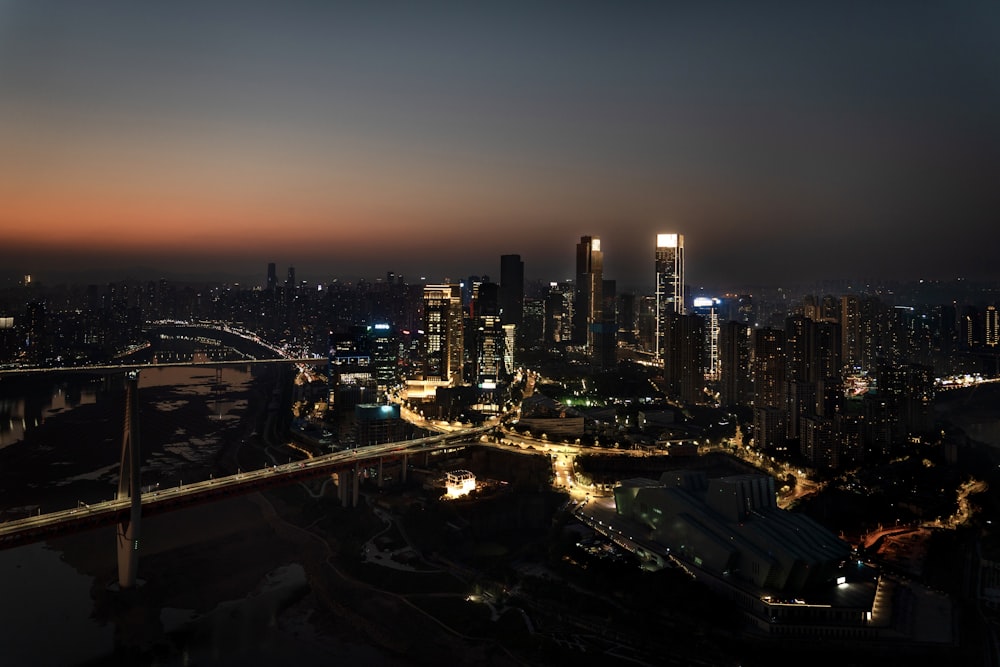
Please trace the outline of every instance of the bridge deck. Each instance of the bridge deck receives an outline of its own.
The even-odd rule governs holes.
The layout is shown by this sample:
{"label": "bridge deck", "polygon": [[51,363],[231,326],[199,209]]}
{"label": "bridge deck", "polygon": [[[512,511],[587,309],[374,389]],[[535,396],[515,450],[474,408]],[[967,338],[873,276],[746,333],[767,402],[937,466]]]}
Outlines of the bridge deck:
{"label": "bridge deck", "polygon": [[[480,436],[497,428],[494,424],[448,433],[441,433],[419,439],[380,444],[357,449],[341,451],[312,458],[252,471],[242,471],[235,474],[169,488],[156,489],[142,494],[142,512],[145,517],[203,503],[278,486],[352,468],[355,464],[385,457],[444,449],[471,440],[478,440]],[[11,548],[61,534],[115,523],[129,512],[131,499],[123,498],[17,519],[0,524],[0,549]]]}

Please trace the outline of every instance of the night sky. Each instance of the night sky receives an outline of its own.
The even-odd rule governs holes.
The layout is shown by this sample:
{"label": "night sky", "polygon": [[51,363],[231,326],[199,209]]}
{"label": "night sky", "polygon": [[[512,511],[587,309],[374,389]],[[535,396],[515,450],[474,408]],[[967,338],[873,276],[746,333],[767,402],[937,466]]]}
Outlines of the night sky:
{"label": "night sky", "polygon": [[606,277],[652,292],[655,233],[684,233],[689,281],[693,286],[800,282],[823,278],[1000,278],[1000,2],[655,2],[331,3],[0,1],[0,269],[44,276],[69,269],[135,271],[139,266],[174,275],[223,275],[262,281],[267,261],[317,280],[402,273],[410,281],[499,273],[500,254],[521,253],[528,278],[571,279],[576,242],[584,234],[602,237]]}

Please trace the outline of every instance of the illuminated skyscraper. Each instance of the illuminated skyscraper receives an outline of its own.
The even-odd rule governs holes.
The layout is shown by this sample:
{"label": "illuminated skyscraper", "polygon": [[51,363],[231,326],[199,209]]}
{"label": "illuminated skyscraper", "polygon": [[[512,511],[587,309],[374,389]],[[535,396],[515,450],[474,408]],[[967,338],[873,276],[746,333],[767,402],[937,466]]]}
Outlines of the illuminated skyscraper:
{"label": "illuminated skyscraper", "polygon": [[447,381],[453,384],[461,384],[463,377],[463,317],[460,285],[456,284],[424,285],[424,347],[425,379]]}
{"label": "illuminated skyscraper", "polygon": [[572,340],[572,328],[574,309],[573,298],[574,286],[569,280],[562,283],[551,282],[544,303],[544,325],[543,338],[546,345],[550,344],[567,343]]}
{"label": "illuminated skyscraper", "polygon": [[495,389],[502,378],[504,372],[503,368],[505,339],[499,311],[498,296],[498,287],[495,283],[487,282],[480,284],[474,305],[475,314],[470,332],[474,339],[475,385],[482,389]]}
{"label": "illuminated skyscraper", "polygon": [[692,313],[699,315],[703,318],[705,323],[704,348],[703,358],[705,366],[705,380],[716,383],[720,378],[720,365],[719,342],[720,327],[719,320],[720,301],[718,298],[698,297],[693,300]]}
{"label": "illuminated skyscraper", "polygon": [[367,326],[367,330],[369,351],[379,392],[383,393],[398,382],[397,370],[398,366],[398,347],[391,324],[386,323],[378,323]]}
{"label": "illuminated skyscraper", "polygon": [[603,322],[603,256],[599,237],[583,236],[577,246],[575,309],[574,313],[573,342],[579,345],[585,345],[589,354],[594,353],[594,336],[597,329]]}
{"label": "illuminated skyscraper", "polygon": [[1000,315],[998,315],[998,310],[996,306],[991,304],[987,306],[985,314],[985,343],[988,348],[996,348],[1000,343]]}
{"label": "illuminated skyscraper", "polygon": [[656,329],[654,353],[658,359],[663,352],[666,317],[668,313],[684,314],[684,247],[683,236],[678,234],[658,234],[656,238],[657,245],[655,258],[656,280]]}
{"label": "illuminated skyscraper", "polygon": [[859,297],[853,295],[846,295],[841,297],[841,312],[840,319],[842,352],[841,357],[843,364],[849,368],[860,366],[861,360],[861,310]]}

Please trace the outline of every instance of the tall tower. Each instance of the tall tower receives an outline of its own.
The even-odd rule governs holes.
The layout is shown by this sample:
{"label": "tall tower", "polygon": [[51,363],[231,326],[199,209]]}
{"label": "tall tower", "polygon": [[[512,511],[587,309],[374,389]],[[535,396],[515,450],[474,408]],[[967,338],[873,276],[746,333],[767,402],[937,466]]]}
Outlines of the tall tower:
{"label": "tall tower", "polygon": [[778,329],[763,328],[753,330],[752,366],[754,390],[754,407],[784,408],[783,394],[786,377],[786,362],[784,332]]}
{"label": "tall tower", "polygon": [[986,307],[985,316],[985,337],[984,335],[985,345],[989,348],[996,348],[1000,343],[1000,315],[995,304],[991,304]]}
{"label": "tall tower", "polygon": [[276,264],[272,262],[267,264],[266,290],[269,294],[274,292],[276,285]]}
{"label": "tall tower", "polygon": [[502,325],[511,324],[515,326],[516,336],[520,338],[523,334],[524,296],[524,264],[519,255],[515,254],[501,255],[499,297],[500,314]]}
{"label": "tall tower", "polygon": [[719,345],[720,379],[720,396],[722,404],[726,406],[745,405],[750,403],[752,395],[752,385],[750,345],[752,328],[746,323],[731,320],[720,326]]}
{"label": "tall tower", "polygon": [[573,343],[586,346],[588,353],[594,352],[594,330],[603,322],[603,254],[599,237],[583,236],[577,246],[575,301],[573,336]]}
{"label": "tall tower", "polygon": [[474,308],[475,316],[472,322],[471,333],[474,338],[475,385],[482,389],[495,389],[502,378],[504,371],[505,336],[499,312],[498,286],[494,283],[486,282],[480,284]]}
{"label": "tall tower", "polygon": [[844,365],[852,369],[861,364],[861,308],[859,298],[854,295],[843,295],[841,299],[841,313],[840,318],[842,351],[841,358]]}
{"label": "tall tower", "polygon": [[698,297],[693,300],[691,312],[702,317],[705,323],[704,348],[705,380],[716,383],[720,378],[720,364],[719,341],[720,333],[719,314],[721,301],[717,298]]}
{"label": "tall tower", "polygon": [[666,393],[671,398],[687,404],[704,402],[705,370],[704,350],[705,346],[705,320],[700,315],[671,313],[667,316],[664,339],[664,380]]}
{"label": "tall tower", "polygon": [[664,338],[666,331],[666,317],[668,313],[684,314],[684,242],[683,235],[675,234],[657,234],[656,241],[657,245],[655,257],[656,285],[655,295],[656,301],[656,326],[654,355],[658,359],[663,352]]}
{"label": "tall tower", "polygon": [[439,284],[424,286],[424,344],[425,378],[447,381],[453,384],[461,384],[463,377],[463,317],[460,284]]}
{"label": "tall tower", "polygon": [[777,450],[785,447],[787,432],[787,414],[785,410],[785,366],[784,333],[781,329],[754,329],[753,336],[751,363],[753,375],[754,397],[753,401],[754,441],[757,448],[767,451]]}

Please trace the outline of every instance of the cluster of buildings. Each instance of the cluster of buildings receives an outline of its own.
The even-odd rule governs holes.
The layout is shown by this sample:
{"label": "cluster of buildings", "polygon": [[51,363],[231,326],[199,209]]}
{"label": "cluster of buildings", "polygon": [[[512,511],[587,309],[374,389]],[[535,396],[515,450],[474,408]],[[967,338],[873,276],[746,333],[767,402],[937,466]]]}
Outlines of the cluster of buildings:
{"label": "cluster of buildings", "polygon": [[228,322],[259,333],[267,340],[330,356],[330,403],[350,412],[356,404],[377,404],[392,389],[404,384],[411,400],[425,401],[435,417],[457,419],[497,411],[525,351],[572,360],[592,372],[614,370],[623,356],[662,371],[662,392],[676,405],[705,404],[743,411],[744,434],[764,453],[800,453],[809,465],[835,467],[890,453],[910,439],[924,436],[931,427],[934,380],[959,366],[977,366],[978,356],[1000,353],[1000,325],[995,300],[943,301],[927,306],[901,305],[896,295],[845,289],[838,295],[740,293],[692,296],[686,283],[684,235],[664,232],[651,239],[652,294],[619,293],[615,280],[606,278],[601,237],[586,234],[576,244],[574,280],[526,283],[524,263],[517,254],[501,256],[498,282],[484,275],[429,284],[411,284],[394,272],[374,281],[306,285],[291,266],[281,281],[275,263],[268,264],[264,286],[176,284],[165,280],[47,289],[25,279],[19,290],[0,293],[0,364],[70,365],[104,361],[141,342],[146,322],[163,319]]}

